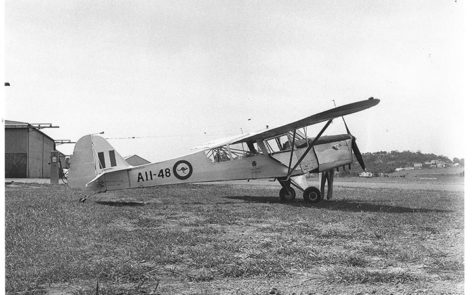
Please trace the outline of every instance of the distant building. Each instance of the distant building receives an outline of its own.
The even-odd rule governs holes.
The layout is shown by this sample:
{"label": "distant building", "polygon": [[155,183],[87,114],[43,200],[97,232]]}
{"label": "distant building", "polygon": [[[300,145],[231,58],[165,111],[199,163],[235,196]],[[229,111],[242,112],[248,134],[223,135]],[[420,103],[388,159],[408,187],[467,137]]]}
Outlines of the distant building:
{"label": "distant building", "polygon": [[416,168],[412,167],[398,167],[400,168],[395,168],[395,170],[396,172],[409,170],[413,170]]}
{"label": "distant building", "polygon": [[5,178],[50,178],[50,160],[51,152],[56,150],[56,146],[53,139],[32,125],[28,123],[16,121],[5,120]]}
{"label": "distant building", "polygon": [[440,160],[433,160],[429,162],[431,163],[430,167],[435,168],[443,168],[447,167],[447,165],[444,161]]}
{"label": "distant building", "polygon": [[413,165],[414,169],[422,169],[423,165],[422,163],[414,163]]}
{"label": "distant building", "polygon": [[368,178],[373,177],[373,173],[371,172],[366,172],[366,171],[361,173],[360,172],[359,177],[366,177]]}
{"label": "distant building", "polygon": [[130,156],[125,157],[125,161],[129,164],[133,166],[137,166],[141,165],[148,164],[151,162],[137,155],[132,155]]}

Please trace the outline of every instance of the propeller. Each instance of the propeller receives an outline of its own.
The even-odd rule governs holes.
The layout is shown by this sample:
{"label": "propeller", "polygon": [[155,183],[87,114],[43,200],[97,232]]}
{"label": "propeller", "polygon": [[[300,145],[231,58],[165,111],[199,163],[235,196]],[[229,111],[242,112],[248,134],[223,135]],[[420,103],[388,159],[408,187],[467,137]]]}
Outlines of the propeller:
{"label": "propeller", "polygon": [[353,136],[348,132],[352,137],[352,148],[356,158],[363,170],[365,171],[365,164],[363,160],[362,155],[360,151],[356,142],[356,138]]}
{"label": "propeller", "polygon": [[365,164],[363,158],[356,141],[356,137],[352,135],[343,116],[342,117],[347,133],[351,136],[352,136],[352,148],[356,158],[362,169],[365,171]]}

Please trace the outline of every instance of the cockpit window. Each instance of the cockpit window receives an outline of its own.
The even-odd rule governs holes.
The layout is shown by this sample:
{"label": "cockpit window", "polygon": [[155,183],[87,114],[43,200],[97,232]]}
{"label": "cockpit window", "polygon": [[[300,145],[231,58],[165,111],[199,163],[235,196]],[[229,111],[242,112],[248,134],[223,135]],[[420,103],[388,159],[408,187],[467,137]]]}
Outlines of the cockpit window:
{"label": "cockpit window", "polygon": [[279,137],[279,141],[281,145],[281,150],[290,150],[291,146],[291,142],[288,136],[287,135],[283,135]]}
{"label": "cockpit window", "polygon": [[269,153],[274,153],[286,150],[290,150],[291,146],[291,141],[288,135],[283,135],[281,136],[280,136],[265,140],[265,142],[267,149]]}
{"label": "cockpit window", "polygon": [[230,155],[225,145],[224,147],[219,147],[208,150],[207,150],[206,154],[209,159],[213,162],[222,162],[230,160]]}
{"label": "cockpit window", "polygon": [[273,139],[269,139],[265,140],[266,146],[269,153],[279,152],[281,149],[278,143],[276,138],[271,138]]}
{"label": "cockpit window", "polygon": [[223,162],[231,160],[241,159],[246,157],[250,157],[255,155],[261,153],[258,147],[251,143],[242,142],[244,143],[241,143],[218,147],[206,150],[205,153],[207,157],[210,161],[214,163]]}

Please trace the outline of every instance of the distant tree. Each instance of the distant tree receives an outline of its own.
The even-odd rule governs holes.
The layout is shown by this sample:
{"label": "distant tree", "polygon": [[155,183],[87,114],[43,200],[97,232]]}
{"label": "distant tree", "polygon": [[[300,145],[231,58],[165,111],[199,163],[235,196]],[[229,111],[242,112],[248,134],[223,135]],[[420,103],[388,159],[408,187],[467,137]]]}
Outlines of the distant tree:
{"label": "distant tree", "polygon": [[[424,154],[419,151],[414,152],[406,151],[399,152],[397,149],[389,152],[384,151],[363,153],[363,156],[367,171],[375,173],[391,173],[395,171],[395,168],[412,166],[416,163],[422,163],[433,160],[438,160],[443,161],[446,163],[453,163],[450,159],[445,156],[432,154],[433,153]],[[351,174],[360,173],[362,170],[357,161],[353,162]],[[454,161],[463,165],[463,159],[454,158]]]}
{"label": "distant tree", "polygon": [[464,158],[458,159],[460,158],[455,157],[453,160],[453,163],[457,163],[461,166],[464,166],[465,162],[464,164]]}
{"label": "distant tree", "polygon": [[453,159],[453,163],[457,163],[462,166],[464,166],[464,158],[458,159],[460,158],[454,157]]}
{"label": "distant tree", "polygon": [[451,159],[450,159],[447,157],[443,155],[441,155],[437,156],[438,159],[443,161],[447,163],[452,163]]}

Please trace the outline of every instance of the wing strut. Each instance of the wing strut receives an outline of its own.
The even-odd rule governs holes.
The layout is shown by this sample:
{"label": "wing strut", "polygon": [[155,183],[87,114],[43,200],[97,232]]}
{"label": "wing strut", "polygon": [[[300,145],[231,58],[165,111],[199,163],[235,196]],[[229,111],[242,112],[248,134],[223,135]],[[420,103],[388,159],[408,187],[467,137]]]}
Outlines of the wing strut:
{"label": "wing strut", "polygon": [[[297,166],[301,163],[308,153],[316,144],[318,140],[327,128],[332,122],[332,119],[330,119],[325,125],[315,138],[309,145],[303,154],[298,160],[294,166],[292,167],[291,168],[289,164],[289,171],[286,177],[287,180],[291,177],[293,173]],[[292,152],[293,154],[294,147],[293,145],[292,148]]]}
{"label": "wing strut", "polygon": [[296,131],[296,129],[293,130],[293,135],[291,147],[291,151],[289,163],[289,171],[292,163],[293,155],[295,147]]}

